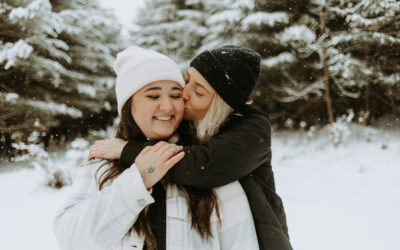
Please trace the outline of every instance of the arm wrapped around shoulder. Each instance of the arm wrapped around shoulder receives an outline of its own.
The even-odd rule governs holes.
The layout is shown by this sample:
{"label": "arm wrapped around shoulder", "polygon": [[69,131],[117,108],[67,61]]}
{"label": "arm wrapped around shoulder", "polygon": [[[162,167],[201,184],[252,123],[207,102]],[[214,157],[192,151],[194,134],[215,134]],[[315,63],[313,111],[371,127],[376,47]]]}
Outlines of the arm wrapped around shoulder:
{"label": "arm wrapped around shoulder", "polygon": [[269,119],[266,115],[254,108],[249,107],[246,113],[242,116],[232,115],[224,126],[222,127],[220,132],[209,141],[201,145],[189,146],[184,146],[185,157],[172,168],[169,172],[172,181],[178,184],[198,187],[201,188],[212,188],[227,184],[231,182],[239,179],[249,174],[257,168],[266,163],[270,164],[271,158],[271,128]]}

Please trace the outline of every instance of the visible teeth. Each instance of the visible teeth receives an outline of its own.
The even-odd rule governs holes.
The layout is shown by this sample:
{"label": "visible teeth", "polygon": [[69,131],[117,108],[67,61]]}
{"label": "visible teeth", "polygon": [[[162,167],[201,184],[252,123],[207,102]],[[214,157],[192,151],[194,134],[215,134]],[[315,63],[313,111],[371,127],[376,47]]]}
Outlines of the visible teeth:
{"label": "visible teeth", "polygon": [[155,117],[155,119],[160,120],[164,120],[164,121],[172,119],[172,116],[164,117],[158,116],[160,117]]}

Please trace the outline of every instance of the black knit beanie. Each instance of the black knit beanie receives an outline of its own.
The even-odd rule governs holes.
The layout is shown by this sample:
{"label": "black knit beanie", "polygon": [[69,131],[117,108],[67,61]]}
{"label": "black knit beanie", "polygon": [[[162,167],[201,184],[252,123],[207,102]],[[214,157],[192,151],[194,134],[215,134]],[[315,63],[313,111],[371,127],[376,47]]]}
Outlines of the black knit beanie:
{"label": "black knit beanie", "polygon": [[241,107],[245,104],[254,88],[260,73],[260,55],[253,50],[248,48],[230,45],[228,45],[212,50],[206,50],[199,54],[191,61],[190,66],[195,68],[210,84],[221,97],[227,103],[236,111],[240,111]]}

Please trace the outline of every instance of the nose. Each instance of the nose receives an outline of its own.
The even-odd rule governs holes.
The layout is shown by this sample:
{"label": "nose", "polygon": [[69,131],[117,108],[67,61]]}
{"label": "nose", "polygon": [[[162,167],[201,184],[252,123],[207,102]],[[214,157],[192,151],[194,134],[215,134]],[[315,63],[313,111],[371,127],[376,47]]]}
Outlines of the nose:
{"label": "nose", "polygon": [[182,92],[182,98],[184,102],[185,102],[189,101],[190,97],[188,89],[188,85],[187,87],[186,85]]}
{"label": "nose", "polygon": [[173,110],[173,106],[170,99],[168,98],[163,98],[161,101],[160,106],[160,110],[165,112],[169,112]]}

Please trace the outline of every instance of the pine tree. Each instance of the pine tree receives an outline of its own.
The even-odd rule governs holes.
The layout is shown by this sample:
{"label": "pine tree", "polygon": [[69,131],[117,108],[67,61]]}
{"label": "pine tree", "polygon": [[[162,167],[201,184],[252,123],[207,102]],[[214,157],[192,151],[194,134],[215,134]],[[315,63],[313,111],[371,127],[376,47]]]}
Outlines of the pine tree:
{"label": "pine tree", "polygon": [[112,106],[116,104],[113,98],[114,93],[112,89],[114,76],[111,66],[116,52],[119,48],[119,26],[112,15],[104,10],[100,9],[96,1],[82,0],[67,1],[31,0],[16,0],[0,2],[0,111],[1,151],[7,154],[12,153],[11,142],[28,142],[29,135],[34,132],[38,135],[35,141],[48,140],[52,137],[69,136],[77,132],[85,132],[90,126],[104,126],[112,121]]}
{"label": "pine tree", "polygon": [[211,49],[219,47],[223,45],[231,44],[234,45],[243,45],[249,37],[249,34],[246,29],[243,29],[243,23],[251,13],[253,10],[255,5],[253,0],[227,0],[217,1],[207,0],[203,2],[203,11],[206,17],[205,22],[207,31],[205,37],[201,42],[202,46],[198,48],[197,53],[199,53],[206,49]]}
{"label": "pine tree", "polygon": [[[333,81],[343,96],[356,97],[360,100],[365,100],[363,107],[359,108],[373,119],[377,116],[390,112],[396,113],[400,114],[400,110],[396,103],[400,101],[400,32],[400,1],[396,0],[366,0],[360,1],[346,0],[328,2],[331,15],[339,19],[344,20],[343,27],[348,29],[334,30],[326,44],[330,50],[330,69]],[[352,94],[357,91],[356,95]]]}
{"label": "pine tree", "polygon": [[[257,40],[265,42],[257,49],[262,52],[261,48],[269,50],[263,62],[264,67],[263,84],[259,88],[257,99],[264,98],[269,94],[273,99],[278,101],[272,109],[276,111],[280,108],[286,111],[278,114],[296,119],[305,119],[312,123],[319,122],[320,118],[327,117],[333,122],[333,110],[339,115],[345,113],[349,109],[354,109],[362,116],[369,112],[385,114],[391,106],[393,114],[398,112],[396,106],[398,101],[399,77],[398,71],[399,37],[398,29],[399,25],[399,1],[388,0],[384,1],[367,0],[361,1],[342,0],[334,1],[314,0],[309,2],[305,1],[287,1],[261,4],[255,8],[264,8],[265,13],[272,10],[285,11],[289,17],[283,30],[274,30],[267,35],[276,43],[267,43],[268,39],[255,39],[250,43],[250,47],[257,48]],[[327,103],[328,111],[323,111],[323,102]],[[365,108],[360,108],[362,100],[366,100]],[[370,102],[375,103],[379,100],[382,105],[371,105]],[[265,27],[260,21],[259,30]],[[263,33],[259,32],[258,37]]]}
{"label": "pine tree", "polygon": [[[176,55],[175,59],[186,64],[188,59],[201,51],[227,44],[243,45],[254,49],[262,55],[262,72],[253,99],[269,113],[272,119],[282,124],[289,118],[309,124],[334,121],[334,117],[346,113],[348,109],[352,109],[361,117],[373,112],[372,117],[389,112],[398,113],[399,92],[399,32],[399,0],[284,0],[280,1],[268,0],[227,0],[215,1],[182,0],[178,1],[151,1],[143,15],[141,24],[143,37],[137,39],[140,43],[165,53]],[[193,15],[178,16],[186,8]],[[160,17],[153,24],[154,16]],[[177,23],[184,24],[178,28]],[[185,32],[191,36],[184,36]]]}
{"label": "pine tree", "polygon": [[202,11],[203,7],[203,1],[193,0],[147,0],[143,9],[135,22],[139,29],[132,32],[132,43],[142,47],[154,50],[167,55],[180,64],[182,69],[187,69],[189,60],[193,56],[206,32],[204,21],[206,17]]}
{"label": "pine tree", "polygon": [[[284,75],[290,81],[278,89],[282,95],[282,100],[290,102],[309,98],[315,93],[325,93],[330,121],[333,121],[329,91],[333,90],[334,107],[340,115],[348,109],[354,109],[364,115],[373,112],[373,118],[377,112],[386,113],[385,109],[379,108],[376,104],[372,108],[370,104],[370,87],[374,86],[374,102],[379,99],[388,106],[394,108],[393,100],[397,100],[393,90],[397,88],[400,81],[397,65],[398,60],[395,52],[399,53],[399,35],[395,31],[399,24],[398,14],[399,10],[399,1],[377,1],[373,0],[355,1],[336,1],[314,0],[308,9],[315,19],[319,21],[318,25],[307,25],[307,27],[315,32],[315,39],[308,43],[292,44],[297,56],[311,61],[311,69],[317,74],[305,74],[309,79],[299,78],[294,69]],[[360,108],[359,102],[366,98],[365,108]]]}
{"label": "pine tree", "polygon": [[[318,23],[315,18],[308,11],[310,4],[308,0],[285,0],[281,1],[265,0],[254,1],[254,6],[241,4],[247,7],[243,12],[243,19],[235,26],[241,38],[240,44],[252,48],[260,53],[262,57],[262,69],[259,82],[253,96],[255,102],[262,106],[270,115],[273,120],[278,121],[282,124],[288,118],[292,118],[297,119],[308,107],[309,104],[314,102],[309,100],[303,105],[291,105],[297,99],[296,95],[301,95],[298,89],[289,87],[294,85],[298,86],[298,82],[306,81],[313,78],[316,73],[310,66],[310,60],[302,57],[297,53],[296,48],[306,46],[313,43],[316,39],[316,35],[313,29]],[[310,99],[321,96],[322,92],[318,89],[312,88]],[[236,1],[239,3],[244,1]]]}

